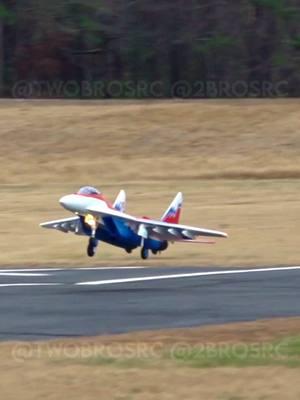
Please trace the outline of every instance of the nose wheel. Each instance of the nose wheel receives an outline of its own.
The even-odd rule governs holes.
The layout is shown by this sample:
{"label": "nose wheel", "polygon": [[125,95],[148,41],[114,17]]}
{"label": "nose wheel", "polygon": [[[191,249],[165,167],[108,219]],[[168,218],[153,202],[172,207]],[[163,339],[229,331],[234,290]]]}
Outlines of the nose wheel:
{"label": "nose wheel", "polygon": [[91,237],[89,240],[87,250],[87,254],[89,257],[93,257],[96,253],[96,249],[98,244],[98,241],[94,238]]}
{"label": "nose wheel", "polygon": [[147,249],[148,248],[142,247],[141,252],[141,257],[144,261],[145,260],[149,258],[149,250]]}

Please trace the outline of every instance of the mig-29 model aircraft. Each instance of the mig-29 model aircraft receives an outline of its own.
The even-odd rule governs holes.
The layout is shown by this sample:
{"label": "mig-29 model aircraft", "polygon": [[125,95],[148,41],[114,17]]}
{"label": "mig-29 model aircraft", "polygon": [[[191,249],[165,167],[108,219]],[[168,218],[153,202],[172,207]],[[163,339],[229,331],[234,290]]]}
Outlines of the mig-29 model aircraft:
{"label": "mig-29 model aircraft", "polygon": [[209,241],[199,240],[195,240],[196,237],[227,237],[227,233],[184,225],[179,224],[179,220],[183,201],[182,193],[178,193],[160,220],[154,220],[146,217],[138,218],[125,213],[126,203],[126,194],[122,189],[113,204],[106,200],[100,191],[92,187],[87,186],[80,189],[77,193],[64,196],[60,200],[60,204],[66,209],[77,215],[73,217],[47,222],[40,225],[41,227],[58,230],[66,233],[70,232],[89,237],[87,251],[88,257],[93,257],[98,244],[102,241],[121,248],[130,253],[136,248],[141,247],[141,255],[142,259],[148,259],[150,250],[154,254],[166,250],[170,242],[209,243],[214,243]]}

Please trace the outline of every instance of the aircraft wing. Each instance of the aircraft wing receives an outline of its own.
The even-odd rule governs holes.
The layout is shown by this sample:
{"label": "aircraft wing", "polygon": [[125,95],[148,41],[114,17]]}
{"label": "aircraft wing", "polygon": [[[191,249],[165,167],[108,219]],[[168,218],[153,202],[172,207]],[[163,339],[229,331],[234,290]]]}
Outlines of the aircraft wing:
{"label": "aircraft wing", "polygon": [[140,236],[146,239],[151,238],[159,240],[178,241],[190,241],[199,236],[214,237],[227,237],[226,233],[219,231],[212,230],[184,225],[164,222],[158,220],[154,220],[143,218],[137,218],[125,213],[120,212],[116,210],[100,207],[97,204],[88,208],[89,212],[96,217],[102,217],[100,218],[111,217],[121,220]]}
{"label": "aircraft wing", "polygon": [[82,225],[79,217],[70,217],[72,218],[61,219],[47,222],[43,223],[40,224],[41,227],[49,229],[55,229],[60,231],[66,233],[70,232],[78,234],[78,235],[83,234],[82,229]]}

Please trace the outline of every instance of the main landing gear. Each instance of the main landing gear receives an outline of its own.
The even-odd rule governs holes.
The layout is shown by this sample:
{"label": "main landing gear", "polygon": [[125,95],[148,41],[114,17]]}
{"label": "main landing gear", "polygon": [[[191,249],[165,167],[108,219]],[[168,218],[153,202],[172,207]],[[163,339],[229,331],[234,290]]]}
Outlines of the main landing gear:
{"label": "main landing gear", "polygon": [[149,258],[149,249],[148,249],[144,247],[142,247],[141,250],[141,257],[144,261],[145,260]]}
{"label": "main landing gear", "polygon": [[92,237],[89,240],[87,250],[87,254],[89,257],[93,257],[96,253],[96,249],[98,244],[98,240]]}

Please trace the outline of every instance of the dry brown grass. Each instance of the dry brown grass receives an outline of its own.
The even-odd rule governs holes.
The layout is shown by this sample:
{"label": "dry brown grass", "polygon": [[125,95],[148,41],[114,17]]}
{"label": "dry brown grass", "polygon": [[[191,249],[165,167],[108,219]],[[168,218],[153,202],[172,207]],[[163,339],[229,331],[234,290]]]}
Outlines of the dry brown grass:
{"label": "dry brown grass", "polygon": [[85,257],[85,239],[42,230],[38,226],[39,222],[68,215],[56,202],[60,196],[88,183],[100,187],[112,199],[121,187],[128,191],[128,212],[139,215],[159,216],[177,190],[182,190],[185,195],[183,222],[228,231],[231,239],[220,242],[216,247],[178,244],[148,265],[162,264],[169,265],[241,265],[292,264],[298,262],[297,249],[299,244],[297,217],[299,213],[300,165],[299,104],[298,100],[246,100],[234,101],[87,102],[0,102],[0,114],[1,208],[3,212],[1,222],[0,265],[25,264],[78,264],[83,265],[108,264],[140,264],[138,253],[129,256],[120,250],[104,245],[96,259],[91,261]]}
{"label": "dry brown grass", "polygon": [[[300,396],[299,369],[279,366],[236,368],[238,367],[193,368],[187,365],[178,363],[169,359],[161,358],[147,360],[145,364],[122,363],[114,365],[98,362],[88,362],[81,358],[86,354],[87,344],[99,349],[101,345],[112,346],[120,345],[124,349],[131,344],[147,345],[151,347],[155,343],[163,343],[160,349],[162,353],[172,345],[181,342],[192,345],[202,343],[216,344],[237,342],[254,343],[265,343],[271,340],[282,339],[285,335],[299,334],[300,319],[261,321],[257,323],[236,324],[186,330],[165,331],[124,335],[83,340],[72,340],[38,344],[0,344],[0,377],[1,397],[7,400],[21,398],[25,400],[37,400],[41,398],[54,399],[60,398],[85,399],[149,399],[177,400],[182,398],[216,400],[280,400],[284,398],[290,400],[298,400]],[[22,361],[15,361],[16,350],[22,346],[24,350],[37,349]],[[62,349],[70,349],[60,360],[53,358],[53,348]],[[75,349],[84,349],[77,353],[82,357],[71,357]]]}
{"label": "dry brown grass", "polygon": [[177,400],[185,398],[191,400],[283,400],[298,400],[300,396],[299,379],[299,369],[287,369],[283,367],[237,368],[222,368],[197,370],[190,368],[148,368],[147,370],[132,368],[121,371],[113,367],[93,367],[78,365],[66,365],[48,364],[46,368],[44,363],[40,361],[28,363],[28,369],[22,363],[12,372],[10,368],[4,370],[1,374],[1,397],[6,400],[13,400],[21,398],[25,400],[39,400],[43,398],[49,400],[72,398],[74,400],[96,400],[100,399],[121,400],[134,400],[138,399],[153,400]]}
{"label": "dry brown grass", "polygon": [[[159,216],[177,190],[185,192],[184,222],[228,231],[231,239],[222,241],[215,247],[177,244],[159,258],[151,260],[147,265],[242,265],[293,264],[298,262],[299,230],[297,218],[299,214],[300,167],[299,102],[291,100],[251,101],[148,102],[0,102],[0,140],[1,220],[0,265],[52,265],[141,264],[138,254],[130,256],[117,249],[103,245],[96,260],[89,260],[84,256],[85,242],[82,238],[41,230],[38,222],[67,216],[56,202],[60,196],[88,183],[98,186],[112,199],[122,186],[129,192],[129,212],[141,215]],[[38,354],[22,363],[14,361],[11,354],[16,344],[0,344],[0,377],[1,397],[7,400],[20,398],[24,400],[68,398],[77,399],[114,399],[119,400],[152,399],[259,400],[300,399],[299,370],[282,366],[202,369],[196,369],[159,360],[145,368],[90,364],[70,360],[57,362]],[[299,319],[170,332],[166,331],[118,337],[93,339],[93,343],[113,345],[136,342],[151,343],[158,341],[167,346],[179,340],[192,344],[200,342],[267,341],[299,333]],[[83,347],[86,341],[69,342]]]}

